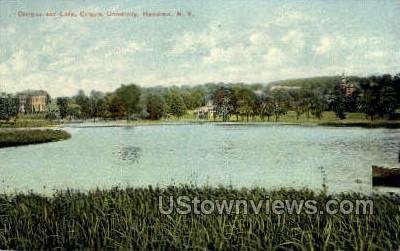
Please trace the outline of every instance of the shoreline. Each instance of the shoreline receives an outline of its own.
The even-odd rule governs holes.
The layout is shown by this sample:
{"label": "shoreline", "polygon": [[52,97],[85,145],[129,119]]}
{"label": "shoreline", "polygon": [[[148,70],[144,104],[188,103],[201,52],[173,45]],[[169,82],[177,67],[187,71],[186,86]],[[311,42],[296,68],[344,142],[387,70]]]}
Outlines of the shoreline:
{"label": "shoreline", "polygon": [[256,121],[242,122],[244,121],[229,121],[225,122],[221,121],[213,121],[207,120],[203,121],[199,120],[162,120],[152,121],[146,120],[128,121],[124,120],[110,121],[98,121],[94,122],[90,120],[85,121],[80,121],[78,122],[74,121],[63,123],[58,124],[58,127],[62,128],[67,127],[74,127],[68,125],[85,125],[81,127],[127,127],[134,126],[157,125],[178,125],[203,124],[226,125],[252,125],[285,126],[289,125],[296,126],[307,126],[314,127],[312,126],[333,127],[349,127],[368,128],[370,129],[377,128],[400,129],[400,121],[388,122],[390,121],[362,122],[278,122]]}

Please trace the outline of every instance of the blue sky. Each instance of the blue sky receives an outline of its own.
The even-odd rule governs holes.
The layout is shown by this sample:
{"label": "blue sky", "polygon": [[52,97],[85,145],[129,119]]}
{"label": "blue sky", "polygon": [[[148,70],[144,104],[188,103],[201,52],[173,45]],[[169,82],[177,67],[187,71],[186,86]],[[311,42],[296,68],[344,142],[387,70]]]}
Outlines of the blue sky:
{"label": "blue sky", "polygon": [[[135,83],[141,86],[170,85],[191,85],[213,82],[267,83],[274,80],[314,76],[346,74],[364,75],[400,72],[400,0],[338,1],[182,1],[35,1],[1,0],[0,5],[0,91],[14,92],[26,89],[46,89],[53,96],[73,95],[80,89],[110,91],[122,84]],[[97,18],[73,17],[17,17],[18,11],[45,13],[49,11],[75,11],[79,16],[79,12],[133,11],[139,14],[139,18],[125,17],[101,17]],[[141,17],[143,11],[154,12],[192,12],[192,17]]]}

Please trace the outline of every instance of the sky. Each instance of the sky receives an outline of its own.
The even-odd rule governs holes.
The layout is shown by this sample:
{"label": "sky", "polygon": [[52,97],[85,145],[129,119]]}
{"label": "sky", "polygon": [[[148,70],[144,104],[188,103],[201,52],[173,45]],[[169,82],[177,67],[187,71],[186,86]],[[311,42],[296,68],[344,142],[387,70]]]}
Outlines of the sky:
{"label": "sky", "polygon": [[[394,74],[400,72],[400,0],[289,1],[278,0],[220,1],[216,0],[204,1],[124,1],[106,0],[100,1],[82,0],[78,1],[66,0],[36,1],[0,0],[0,92],[15,92],[27,89],[45,89],[53,96],[71,96],[81,89],[87,92],[93,89],[107,92],[116,89],[122,84],[134,83],[144,87],[154,86],[193,85],[214,82],[264,83],[284,79],[345,74],[364,76],[387,73]],[[80,17],[81,10],[85,13],[134,12],[139,17]],[[22,17],[17,13],[47,13],[54,12],[56,16]],[[142,13],[171,13],[171,16],[146,17]],[[60,16],[60,12],[75,12],[76,17]],[[176,16],[178,10],[183,16]]]}

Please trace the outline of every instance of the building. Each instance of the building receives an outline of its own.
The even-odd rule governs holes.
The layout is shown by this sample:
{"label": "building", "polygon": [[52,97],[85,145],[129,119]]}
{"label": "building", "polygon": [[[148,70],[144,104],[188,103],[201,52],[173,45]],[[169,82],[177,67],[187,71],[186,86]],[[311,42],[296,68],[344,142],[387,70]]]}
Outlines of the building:
{"label": "building", "polygon": [[40,90],[28,90],[16,94],[19,100],[19,112],[22,113],[36,113],[45,112],[47,109],[47,105],[49,97],[48,93],[44,91]]}
{"label": "building", "polygon": [[215,112],[215,107],[213,104],[212,100],[208,100],[210,101],[207,101],[206,105],[198,108],[194,112],[197,117],[197,118],[202,119],[210,119],[214,118]]}
{"label": "building", "polygon": [[350,81],[346,78],[344,74],[342,74],[340,86],[342,90],[346,97],[350,97],[354,95],[353,94],[358,88],[358,84],[355,82]]}
{"label": "building", "polygon": [[272,91],[281,90],[285,91],[290,90],[297,90],[301,88],[298,86],[293,86],[277,85],[273,85],[275,86],[271,86],[270,90]]}

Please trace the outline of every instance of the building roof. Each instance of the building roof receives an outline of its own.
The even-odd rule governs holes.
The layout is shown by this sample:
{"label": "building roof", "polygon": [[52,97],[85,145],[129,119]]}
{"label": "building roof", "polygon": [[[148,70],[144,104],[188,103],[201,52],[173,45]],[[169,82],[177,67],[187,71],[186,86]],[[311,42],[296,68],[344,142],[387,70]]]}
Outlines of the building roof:
{"label": "building roof", "polygon": [[293,90],[300,89],[300,86],[294,86],[278,85],[273,85],[275,86],[271,86],[271,91],[276,90]]}
{"label": "building roof", "polygon": [[45,95],[45,96],[49,94],[45,91],[41,90],[27,90],[17,93],[17,95],[21,95],[34,96]]}

